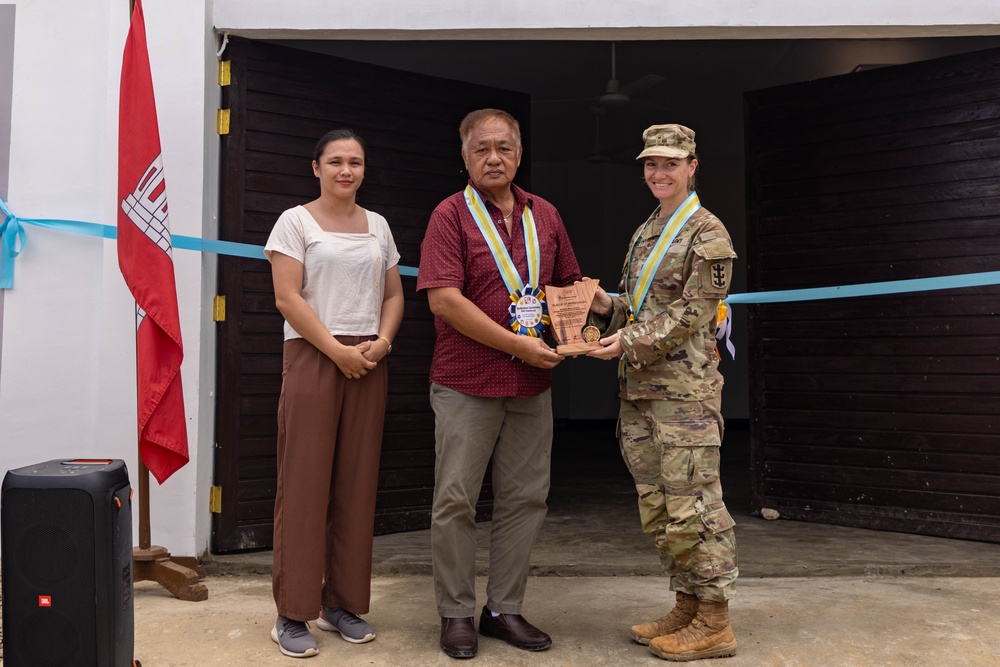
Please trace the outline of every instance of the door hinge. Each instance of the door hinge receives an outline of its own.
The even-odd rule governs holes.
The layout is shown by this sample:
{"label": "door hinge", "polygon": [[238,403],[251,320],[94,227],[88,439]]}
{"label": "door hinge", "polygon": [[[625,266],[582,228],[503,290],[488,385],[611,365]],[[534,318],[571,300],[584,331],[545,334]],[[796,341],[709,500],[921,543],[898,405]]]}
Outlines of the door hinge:
{"label": "door hinge", "polygon": [[218,75],[218,86],[228,86],[231,82],[231,63],[227,60],[219,60]]}
{"label": "door hinge", "polygon": [[217,109],[217,133],[220,135],[225,135],[229,134],[230,122],[230,109]]}
{"label": "door hinge", "polygon": [[222,490],[221,486],[211,486],[209,500],[210,508],[210,513],[222,513]]}
{"label": "door hinge", "polygon": [[213,321],[218,322],[224,322],[226,318],[226,297],[223,295],[216,295],[213,299]]}

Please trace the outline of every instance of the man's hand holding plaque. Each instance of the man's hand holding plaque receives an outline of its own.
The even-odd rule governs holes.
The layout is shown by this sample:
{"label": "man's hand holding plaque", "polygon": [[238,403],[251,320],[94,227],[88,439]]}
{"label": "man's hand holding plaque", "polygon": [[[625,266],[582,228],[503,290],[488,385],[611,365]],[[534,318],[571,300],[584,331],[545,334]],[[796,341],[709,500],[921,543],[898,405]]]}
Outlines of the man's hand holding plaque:
{"label": "man's hand holding plaque", "polygon": [[587,325],[587,321],[593,299],[599,284],[598,280],[585,278],[581,281],[564,287],[545,286],[545,292],[551,324],[551,330],[557,342],[556,352],[565,356],[576,356],[602,347],[599,342],[600,332],[596,327]]}

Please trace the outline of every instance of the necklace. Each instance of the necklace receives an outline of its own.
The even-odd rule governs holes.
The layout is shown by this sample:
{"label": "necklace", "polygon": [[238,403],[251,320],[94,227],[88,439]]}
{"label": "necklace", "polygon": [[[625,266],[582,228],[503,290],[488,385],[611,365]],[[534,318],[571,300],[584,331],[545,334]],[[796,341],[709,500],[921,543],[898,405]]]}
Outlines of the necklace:
{"label": "necklace", "polygon": [[502,217],[504,221],[511,219],[514,211],[514,206],[512,205],[510,213],[504,214],[503,212],[503,208],[497,200],[490,199],[491,203],[501,212]]}

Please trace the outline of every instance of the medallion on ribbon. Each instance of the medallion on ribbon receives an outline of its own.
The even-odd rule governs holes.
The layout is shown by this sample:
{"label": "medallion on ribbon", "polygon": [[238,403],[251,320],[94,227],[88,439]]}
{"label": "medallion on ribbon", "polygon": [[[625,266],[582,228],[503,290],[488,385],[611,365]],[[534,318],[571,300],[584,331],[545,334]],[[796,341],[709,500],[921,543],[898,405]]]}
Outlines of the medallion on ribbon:
{"label": "medallion on ribbon", "polygon": [[550,323],[544,292],[540,289],[540,249],[536,229],[530,208],[525,205],[521,219],[528,265],[528,282],[524,283],[479,194],[472,186],[468,185],[464,192],[467,205],[495,260],[512,302],[508,310],[510,327],[516,334],[540,337]]}

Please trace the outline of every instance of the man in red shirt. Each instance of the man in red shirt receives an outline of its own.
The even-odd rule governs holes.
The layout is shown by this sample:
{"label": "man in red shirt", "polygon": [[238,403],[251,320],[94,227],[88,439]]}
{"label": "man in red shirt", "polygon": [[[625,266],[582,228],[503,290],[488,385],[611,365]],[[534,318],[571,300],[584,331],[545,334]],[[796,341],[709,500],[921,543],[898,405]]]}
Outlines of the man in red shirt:
{"label": "man in red shirt", "polygon": [[471,112],[461,123],[462,155],[471,180],[465,190],[443,200],[433,212],[421,248],[417,290],[426,290],[437,334],[430,378],[430,398],[436,425],[435,489],[432,514],[432,552],[437,608],[442,619],[441,648],[449,657],[473,658],[478,647],[475,625],[475,508],[487,465],[492,457],[494,501],[487,600],[481,614],[479,632],[530,651],[550,648],[552,639],[521,616],[531,550],[546,514],[552,440],[551,371],[562,359],[542,338],[548,317],[540,285],[565,286],[582,277],[561,217],[551,204],[511,183],[523,156],[518,121],[498,108]]}

